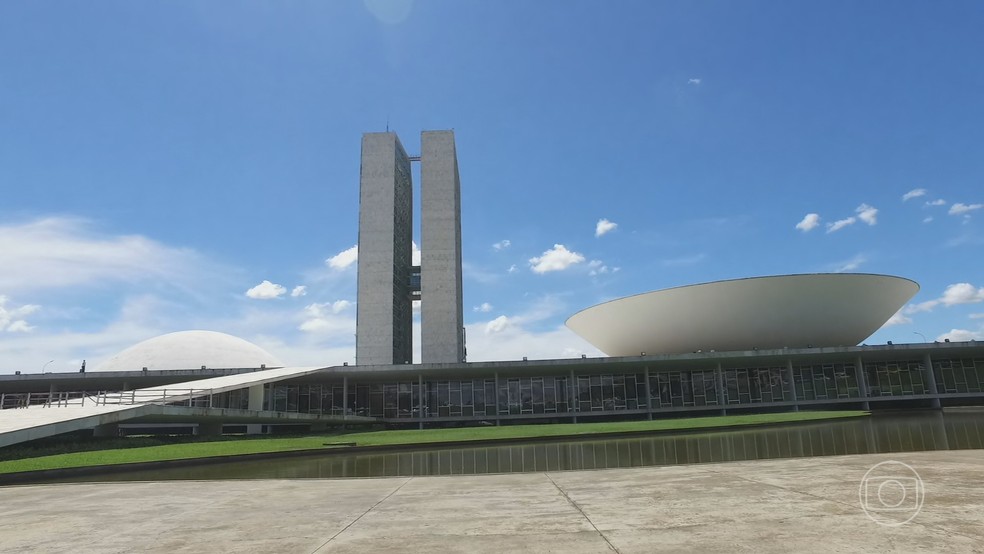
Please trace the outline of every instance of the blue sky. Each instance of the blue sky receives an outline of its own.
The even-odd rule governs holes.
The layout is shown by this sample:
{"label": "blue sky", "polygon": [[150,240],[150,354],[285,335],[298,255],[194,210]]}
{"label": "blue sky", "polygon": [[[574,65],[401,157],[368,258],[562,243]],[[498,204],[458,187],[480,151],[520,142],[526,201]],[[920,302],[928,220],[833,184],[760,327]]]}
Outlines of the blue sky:
{"label": "blue sky", "polygon": [[913,301],[867,342],[984,339],[984,78],[980,62],[984,6],[979,2],[771,2],[365,1],[341,2],[4,2],[0,10],[0,372],[76,369],[84,358],[91,367],[135,342],[174,330],[209,329],[242,336],[291,364],[332,364],[354,360],[355,266],[344,253],[357,243],[359,140],[362,132],[395,130],[410,153],[418,152],[420,130],[454,128],[461,170],[466,319],[470,360],[567,357],[599,353],[564,327],[566,317],[601,300],[674,286],[748,276],[836,271],[883,273],[910,277],[923,287]]}

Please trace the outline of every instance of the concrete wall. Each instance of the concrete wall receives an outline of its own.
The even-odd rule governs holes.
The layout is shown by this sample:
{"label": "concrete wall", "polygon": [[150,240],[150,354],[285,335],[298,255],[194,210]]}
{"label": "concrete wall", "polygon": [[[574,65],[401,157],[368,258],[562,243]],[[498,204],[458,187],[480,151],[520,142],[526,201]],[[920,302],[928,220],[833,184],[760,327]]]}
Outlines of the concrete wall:
{"label": "concrete wall", "polygon": [[465,360],[463,328],[461,253],[460,184],[453,131],[426,131],[421,134],[421,341],[422,363],[457,363]]}
{"label": "concrete wall", "polygon": [[409,291],[412,227],[412,186],[409,159],[395,133],[370,133],[363,136],[360,181],[360,201],[356,364],[363,365],[396,364],[412,361],[412,315]]}

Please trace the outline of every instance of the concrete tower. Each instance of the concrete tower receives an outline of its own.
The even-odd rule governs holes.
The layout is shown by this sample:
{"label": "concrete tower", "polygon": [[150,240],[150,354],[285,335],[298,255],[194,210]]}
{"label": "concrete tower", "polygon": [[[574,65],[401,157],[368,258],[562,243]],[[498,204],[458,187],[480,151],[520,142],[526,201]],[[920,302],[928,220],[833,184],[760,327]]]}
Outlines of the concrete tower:
{"label": "concrete tower", "polygon": [[402,364],[412,361],[412,314],[410,286],[412,260],[412,185],[409,159],[395,132],[363,134],[361,160],[357,312],[356,363],[360,365]]}
{"label": "concrete tower", "polygon": [[461,250],[460,184],[453,131],[424,131],[421,136],[421,256],[420,277],[421,299],[421,355],[423,363],[456,363],[465,361],[465,341],[463,324]]}

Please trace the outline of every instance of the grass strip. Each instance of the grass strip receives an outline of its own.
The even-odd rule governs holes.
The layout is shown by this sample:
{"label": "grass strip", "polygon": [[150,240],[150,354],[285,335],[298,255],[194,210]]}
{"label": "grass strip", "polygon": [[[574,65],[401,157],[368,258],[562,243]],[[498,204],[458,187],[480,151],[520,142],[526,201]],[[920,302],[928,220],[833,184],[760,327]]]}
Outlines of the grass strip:
{"label": "grass strip", "polygon": [[688,430],[706,428],[820,420],[867,415],[862,411],[817,411],[813,412],[795,412],[702,417],[643,421],[597,422],[599,423],[510,425],[497,427],[378,431],[343,435],[346,441],[355,442],[360,446],[372,446],[477,440],[499,440],[504,439],[567,436],[581,436],[594,434],[630,432]]}
{"label": "grass strip", "polygon": [[497,427],[478,427],[413,430],[397,430],[266,438],[223,439],[210,442],[196,442],[132,448],[119,448],[34,457],[0,462],[0,474],[18,472],[185,459],[323,448],[326,442],[355,442],[358,446],[425,445],[429,443],[567,436],[589,436],[593,434],[655,431],[685,431],[706,428],[824,420],[867,415],[862,411],[820,411],[816,412],[797,412],[634,421],[562,424],[509,425]]}

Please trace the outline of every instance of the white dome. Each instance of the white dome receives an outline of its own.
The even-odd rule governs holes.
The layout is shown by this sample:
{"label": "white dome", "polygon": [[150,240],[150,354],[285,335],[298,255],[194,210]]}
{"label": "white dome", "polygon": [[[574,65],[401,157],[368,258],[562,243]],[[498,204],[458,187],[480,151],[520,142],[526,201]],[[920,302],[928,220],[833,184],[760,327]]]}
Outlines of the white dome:
{"label": "white dome", "polygon": [[654,354],[695,352],[699,350],[738,351],[759,348],[790,348],[856,345],[876,331],[919,290],[919,286],[911,280],[891,276],[863,274],[808,274],[749,278],[716,282],[673,288],[617,299],[582,310],[567,320],[567,326],[600,350],[611,356],[636,356],[643,352]]}
{"label": "white dome", "polygon": [[210,369],[232,369],[259,368],[264,365],[268,368],[283,367],[283,363],[259,347],[243,339],[224,333],[200,330],[193,330],[166,334],[143,341],[124,350],[93,370],[96,371],[139,371],[146,367],[150,370],[192,370],[199,369],[203,366]]}

